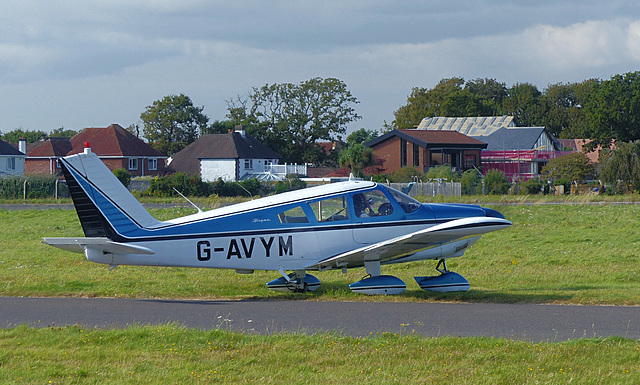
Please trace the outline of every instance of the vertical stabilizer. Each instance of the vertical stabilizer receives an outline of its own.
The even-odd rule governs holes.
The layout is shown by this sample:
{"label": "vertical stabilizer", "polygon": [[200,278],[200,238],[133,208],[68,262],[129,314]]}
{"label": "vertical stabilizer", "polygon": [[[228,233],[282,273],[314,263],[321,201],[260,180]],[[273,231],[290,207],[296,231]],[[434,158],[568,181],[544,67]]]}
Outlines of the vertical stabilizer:
{"label": "vertical stabilizer", "polygon": [[88,147],[84,152],[61,159],[62,167],[74,204],[82,225],[86,237],[106,236],[112,239],[117,234],[123,235],[141,228],[153,227],[161,222],[152,217],[127,189],[104,164]]}

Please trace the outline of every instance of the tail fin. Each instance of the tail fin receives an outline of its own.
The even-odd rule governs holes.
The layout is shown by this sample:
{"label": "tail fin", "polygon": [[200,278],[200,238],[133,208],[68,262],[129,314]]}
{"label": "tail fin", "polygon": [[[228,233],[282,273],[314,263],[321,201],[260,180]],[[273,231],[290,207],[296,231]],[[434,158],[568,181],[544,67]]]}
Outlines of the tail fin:
{"label": "tail fin", "polygon": [[151,227],[161,222],[152,217],[115,176],[89,148],[85,148],[84,153],[69,156],[61,159],[62,169],[79,218],[86,237],[107,237],[114,240],[127,233],[142,228]]}

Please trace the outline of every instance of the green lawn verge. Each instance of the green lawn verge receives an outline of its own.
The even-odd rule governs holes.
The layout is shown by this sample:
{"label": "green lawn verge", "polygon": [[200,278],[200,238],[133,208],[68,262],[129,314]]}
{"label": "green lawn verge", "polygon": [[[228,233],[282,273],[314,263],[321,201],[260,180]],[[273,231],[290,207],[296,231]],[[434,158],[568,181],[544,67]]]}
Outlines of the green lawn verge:
{"label": "green lawn verge", "polygon": [[[569,205],[488,205],[502,211],[514,224],[511,228],[486,235],[461,258],[449,260],[448,267],[464,276],[471,282],[471,290],[466,293],[437,294],[420,290],[412,277],[434,274],[435,260],[383,267],[383,273],[398,276],[407,283],[408,289],[402,295],[390,297],[371,297],[351,293],[347,285],[365,276],[364,269],[351,270],[345,275],[338,271],[316,273],[322,284],[318,291],[301,295],[272,292],[264,284],[280,275],[276,272],[257,272],[251,275],[239,275],[232,271],[218,270],[122,266],[110,272],[106,266],[87,262],[83,255],[66,252],[40,243],[42,237],[83,236],[75,211],[51,210],[0,211],[0,296],[72,296],[95,297],[226,299],[247,298],[296,298],[311,300],[405,301],[448,301],[640,305],[640,205],[595,205],[573,204]],[[185,215],[193,210],[176,208],[151,211],[154,216],[163,219]]]}
{"label": "green lawn verge", "polygon": [[617,338],[580,340],[542,343],[481,337],[466,338],[446,337],[435,338],[412,335],[383,334],[360,338],[328,333],[308,335],[294,334],[261,335],[239,334],[226,330],[201,331],[170,325],[137,326],[116,330],[85,329],[80,326],[39,328],[19,327],[0,331],[0,382],[4,384],[94,384],[98,383],[139,384],[199,383],[276,384],[428,384],[435,383],[468,384],[568,384],[635,384],[640,382],[640,342]]}

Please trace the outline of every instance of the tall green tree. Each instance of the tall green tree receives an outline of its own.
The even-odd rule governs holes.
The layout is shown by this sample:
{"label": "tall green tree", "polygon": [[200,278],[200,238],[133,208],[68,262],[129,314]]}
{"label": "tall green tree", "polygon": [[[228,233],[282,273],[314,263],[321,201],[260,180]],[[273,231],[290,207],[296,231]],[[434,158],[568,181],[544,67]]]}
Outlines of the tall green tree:
{"label": "tall green tree", "polygon": [[615,149],[602,151],[600,154],[600,178],[606,183],[610,183],[615,190],[620,188],[623,192],[636,190],[640,192],[640,141],[634,141],[636,142],[619,143]]}
{"label": "tall green tree", "polygon": [[548,86],[544,91],[542,97],[542,101],[544,112],[543,119],[540,124],[545,126],[549,131],[553,135],[560,138],[585,138],[588,134],[588,123],[586,117],[586,113],[585,104],[589,97],[590,93],[598,83],[598,79],[589,79],[579,83],[559,83]]}
{"label": "tall green tree", "polygon": [[504,100],[503,105],[507,114],[513,116],[518,126],[528,127],[529,126],[538,126],[542,124],[545,110],[541,100],[542,94],[535,85],[528,83],[518,83],[508,89],[507,97]]}
{"label": "tall green tree", "polygon": [[566,179],[570,180],[574,183],[580,183],[593,174],[594,170],[594,165],[589,160],[585,153],[579,152],[567,154],[549,161],[542,170],[542,174],[543,174],[555,179]]}
{"label": "tall green tree", "polygon": [[196,140],[199,136],[207,127],[208,117],[202,113],[204,107],[198,107],[194,106],[190,98],[183,94],[178,95],[169,95],[160,100],[155,101],[152,105],[146,107],[145,111],[140,116],[144,126],[143,130],[144,136],[150,144],[161,152],[169,156],[181,150],[189,144]]}
{"label": "tall green tree", "polygon": [[442,79],[433,89],[414,87],[407,99],[407,103],[394,112],[395,119],[392,124],[395,128],[402,129],[415,128],[423,118],[438,116],[456,117],[473,116],[488,116],[502,114],[503,109],[502,103],[507,94],[506,86],[493,79],[475,79],[465,83],[464,79],[460,77]]}
{"label": "tall green tree", "polygon": [[0,138],[5,141],[11,143],[17,143],[20,138],[24,138],[28,143],[32,143],[37,141],[47,136],[48,134],[43,131],[37,130],[25,130],[18,128],[1,135]]}
{"label": "tall green tree", "polygon": [[317,77],[297,84],[286,83],[274,84],[267,84],[259,88],[253,88],[246,101],[242,99],[227,101],[230,120],[244,124],[249,133],[280,154],[286,162],[304,163],[321,163],[327,155],[316,141],[329,141],[340,138],[345,133],[348,124],[360,118],[353,106],[359,102],[351,93],[344,82],[334,78],[325,79]]}
{"label": "tall green tree", "polygon": [[361,176],[364,169],[368,167],[376,165],[376,161],[373,150],[371,148],[365,147],[360,143],[358,143],[342,150],[338,162],[341,167],[348,167],[355,176]]}
{"label": "tall green tree", "polygon": [[623,142],[627,142],[640,139],[640,72],[636,71],[614,76],[609,80],[601,82],[590,94],[586,102],[587,110],[587,117],[589,124],[589,137],[599,144],[608,146],[613,139]]}

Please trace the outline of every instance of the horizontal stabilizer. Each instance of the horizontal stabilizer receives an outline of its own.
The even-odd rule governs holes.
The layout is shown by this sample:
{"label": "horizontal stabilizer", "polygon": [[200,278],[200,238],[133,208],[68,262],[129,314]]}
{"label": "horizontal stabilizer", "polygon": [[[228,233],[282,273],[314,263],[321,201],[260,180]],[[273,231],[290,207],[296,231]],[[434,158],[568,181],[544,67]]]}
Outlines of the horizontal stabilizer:
{"label": "horizontal stabilizer", "polygon": [[70,252],[84,253],[85,249],[89,248],[101,251],[105,253],[118,254],[156,254],[153,250],[144,247],[122,243],[115,242],[103,237],[97,237],[91,238],[82,237],[78,238],[43,238],[44,243]]}

